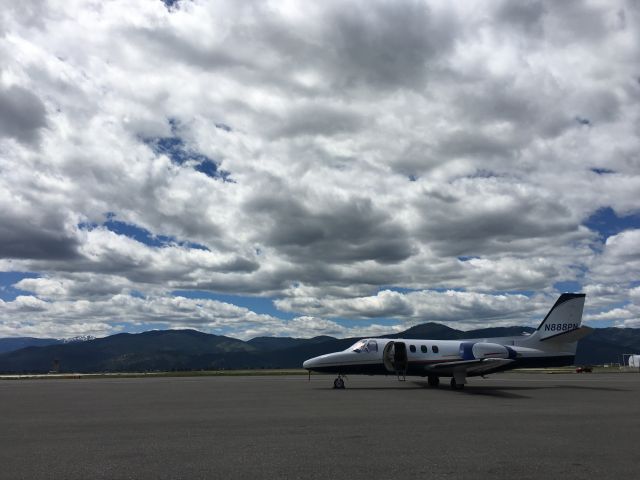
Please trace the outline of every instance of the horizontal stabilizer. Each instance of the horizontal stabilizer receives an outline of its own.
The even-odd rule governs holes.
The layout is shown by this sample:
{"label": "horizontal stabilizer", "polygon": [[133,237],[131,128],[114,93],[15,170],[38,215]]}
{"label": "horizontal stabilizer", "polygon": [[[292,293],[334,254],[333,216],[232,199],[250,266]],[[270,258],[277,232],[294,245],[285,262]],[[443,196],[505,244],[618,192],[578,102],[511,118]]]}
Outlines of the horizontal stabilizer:
{"label": "horizontal stabilizer", "polygon": [[569,343],[576,342],[581,339],[592,333],[594,329],[590,327],[586,326],[580,326],[582,327],[553,335],[540,340],[544,342],[555,343]]}

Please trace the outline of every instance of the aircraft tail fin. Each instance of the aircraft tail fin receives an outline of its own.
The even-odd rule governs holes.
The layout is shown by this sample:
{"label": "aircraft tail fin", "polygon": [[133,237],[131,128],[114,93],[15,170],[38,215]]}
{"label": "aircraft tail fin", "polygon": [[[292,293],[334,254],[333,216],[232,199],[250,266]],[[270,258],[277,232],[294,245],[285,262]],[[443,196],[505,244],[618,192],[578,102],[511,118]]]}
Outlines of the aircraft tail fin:
{"label": "aircraft tail fin", "polygon": [[564,293],[558,299],[534,333],[526,339],[526,345],[535,348],[552,351],[575,352],[577,347],[577,341],[594,331],[591,327],[581,326],[586,294]]}
{"label": "aircraft tail fin", "polygon": [[539,326],[534,334],[540,341],[549,340],[554,337],[560,337],[567,333],[580,329],[586,294],[563,293],[558,299]]}

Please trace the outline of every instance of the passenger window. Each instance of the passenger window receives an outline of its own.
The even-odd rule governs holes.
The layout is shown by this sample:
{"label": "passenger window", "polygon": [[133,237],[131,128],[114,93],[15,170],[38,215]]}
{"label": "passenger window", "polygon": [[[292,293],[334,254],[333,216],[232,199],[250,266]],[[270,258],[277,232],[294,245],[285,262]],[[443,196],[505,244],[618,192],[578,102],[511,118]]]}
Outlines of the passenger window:
{"label": "passenger window", "polygon": [[434,346],[436,345],[432,346],[432,349],[433,353],[438,353],[439,351],[439,350],[438,346]]}
{"label": "passenger window", "polygon": [[368,352],[377,352],[378,350],[378,346],[376,341],[374,340],[370,340],[367,345],[367,348]]}
{"label": "passenger window", "polygon": [[428,353],[428,348],[424,345],[422,345],[421,348],[421,352],[424,353]]}
{"label": "passenger window", "polygon": [[416,347],[414,345],[410,345],[410,351],[414,353],[416,352]]}

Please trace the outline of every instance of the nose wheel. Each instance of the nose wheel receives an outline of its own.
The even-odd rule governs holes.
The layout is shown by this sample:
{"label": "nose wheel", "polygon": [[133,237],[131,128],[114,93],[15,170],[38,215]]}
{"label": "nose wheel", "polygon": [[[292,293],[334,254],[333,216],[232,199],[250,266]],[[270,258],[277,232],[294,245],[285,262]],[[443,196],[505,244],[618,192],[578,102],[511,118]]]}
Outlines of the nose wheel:
{"label": "nose wheel", "polygon": [[333,388],[336,389],[345,389],[345,383],[343,378],[341,375],[337,375],[339,376],[334,380]]}

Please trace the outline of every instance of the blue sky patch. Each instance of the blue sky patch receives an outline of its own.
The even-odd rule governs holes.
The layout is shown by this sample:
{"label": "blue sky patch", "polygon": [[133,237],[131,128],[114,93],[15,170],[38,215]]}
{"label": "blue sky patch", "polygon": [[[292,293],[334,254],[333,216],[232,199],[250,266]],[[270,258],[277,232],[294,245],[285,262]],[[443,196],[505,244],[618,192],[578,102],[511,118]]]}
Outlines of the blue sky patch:
{"label": "blue sky patch", "polygon": [[114,213],[109,212],[105,215],[107,220],[100,225],[93,223],[82,223],[77,226],[81,229],[90,230],[102,226],[119,235],[123,235],[151,247],[164,247],[173,245],[177,245],[182,247],[210,251],[206,246],[194,242],[186,241],[178,241],[174,236],[161,235],[157,235],[142,227],[129,223],[124,222],[116,219]]}
{"label": "blue sky patch", "polygon": [[172,237],[161,235],[154,235],[149,231],[141,227],[131,224],[116,220],[112,218],[103,223],[103,226],[115,233],[126,236],[146,245],[156,247],[162,247],[174,241]]}
{"label": "blue sky patch", "polygon": [[168,156],[174,163],[181,164],[188,160],[191,157],[185,149],[184,141],[178,137],[161,137],[152,140],[148,140],[146,143],[151,146],[155,153],[160,155],[163,154]]}
{"label": "blue sky patch", "polygon": [[161,0],[168,10],[171,11],[178,6],[180,0]]}
{"label": "blue sky patch", "polygon": [[565,293],[580,293],[582,289],[582,285],[576,281],[559,281],[561,282],[556,282],[553,286],[558,292]]}
{"label": "blue sky patch", "polygon": [[223,170],[219,170],[217,164],[209,159],[205,159],[194,167],[196,171],[198,171],[212,178],[220,178],[224,181],[229,181],[229,172]]}
{"label": "blue sky patch", "polygon": [[223,180],[225,182],[233,182],[230,178],[230,172],[219,169],[218,164],[213,160],[205,155],[187,147],[186,142],[177,134],[178,122],[174,119],[169,119],[172,135],[167,137],[162,137],[142,138],[142,141],[151,148],[156,155],[165,155],[169,157],[174,164],[182,165],[188,162],[192,165],[195,170],[206,175],[211,178]]}
{"label": "blue sky patch", "polygon": [[16,283],[26,278],[40,278],[41,275],[31,272],[0,272],[0,298],[4,301],[13,301],[17,297],[21,295],[29,295],[32,293],[18,289],[12,286]]}
{"label": "blue sky patch", "polygon": [[613,209],[609,207],[605,207],[598,210],[585,221],[584,225],[590,229],[596,231],[605,238],[615,235],[627,229],[636,229],[640,228],[640,214],[635,214],[621,217],[617,216]]}

